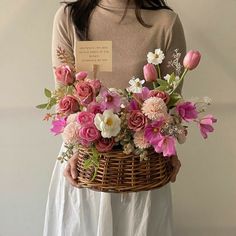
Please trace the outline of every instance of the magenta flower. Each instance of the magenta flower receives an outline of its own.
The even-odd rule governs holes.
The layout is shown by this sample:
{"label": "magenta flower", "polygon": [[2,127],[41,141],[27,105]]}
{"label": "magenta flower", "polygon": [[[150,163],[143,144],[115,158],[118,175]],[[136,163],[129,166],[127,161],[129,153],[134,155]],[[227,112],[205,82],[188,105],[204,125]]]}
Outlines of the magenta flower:
{"label": "magenta flower", "polygon": [[192,102],[185,102],[177,104],[176,109],[176,110],[182,119],[183,119],[187,122],[191,121],[192,120],[197,118],[198,114],[198,112],[197,112],[195,104]]}
{"label": "magenta flower", "polygon": [[159,138],[159,133],[161,128],[164,123],[164,119],[162,118],[156,121],[154,121],[146,126],[144,130],[144,136],[147,141],[151,144],[155,143],[157,138]]}
{"label": "magenta flower", "polygon": [[152,145],[157,153],[163,153],[163,156],[169,156],[176,155],[175,141],[176,141],[174,137],[172,136],[164,136],[159,133],[155,139],[155,140]]}
{"label": "magenta flower", "polygon": [[102,107],[103,107],[108,110],[111,109],[114,111],[112,112],[119,112],[120,110],[121,103],[121,99],[120,95],[115,92],[112,92],[108,90],[105,89],[101,91],[102,102],[101,103]]}
{"label": "magenta flower", "polygon": [[83,112],[79,112],[76,118],[77,122],[82,126],[93,124],[95,115],[92,113],[85,111],[81,111]]}
{"label": "magenta flower", "polygon": [[208,136],[208,133],[214,131],[214,129],[212,125],[217,122],[217,119],[213,117],[213,116],[209,114],[210,115],[207,115],[200,119],[200,120],[198,124],[198,125],[200,129],[201,134],[205,140]]}
{"label": "magenta flower", "polygon": [[52,128],[51,126],[50,130],[54,135],[57,135],[63,132],[66,125],[66,118],[58,118],[60,119],[53,120],[52,123]]}

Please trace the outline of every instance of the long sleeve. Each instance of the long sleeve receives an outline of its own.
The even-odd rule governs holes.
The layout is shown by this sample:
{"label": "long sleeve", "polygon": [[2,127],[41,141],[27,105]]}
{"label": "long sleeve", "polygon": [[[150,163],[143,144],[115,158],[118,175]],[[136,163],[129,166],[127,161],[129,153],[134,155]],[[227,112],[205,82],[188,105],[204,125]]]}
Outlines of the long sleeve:
{"label": "long sleeve", "polygon": [[[183,26],[178,15],[176,13],[172,26],[168,29],[166,39],[165,57],[164,61],[163,62],[160,66],[162,73],[162,77],[166,75],[166,74],[170,74],[174,72],[176,72],[176,68],[177,68],[181,65],[182,66],[183,60],[185,55],[186,55],[186,43]],[[174,54],[177,58],[179,56],[179,64],[175,63],[171,63],[174,64],[174,67],[169,65],[169,61],[175,62],[177,62],[176,61],[173,56]],[[183,80],[180,85],[177,89],[176,92],[182,94]],[[182,74],[183,70],[183,66],[179,68],[179,73]],[[175,53],[176,50],[178,50],[178,53]]]}
{"label": "long sleeve", "polygon": [[[67,7],[65,13],[64,10],[64,5],[63,5],[56,11],[53,22],[52,37],[52,54],[51,52],[52,58],[52,66],[53,68],[58,66],[62,64],[61,60],[58,57],[58,53],[57,53],[59,46],[63,51],[64,49],[68,57],[68,64],[70,64],[74,66],[75,60],[73,52],[73,42],[72,23],[69,17],[69,11]],[[57,87],[61,85],[56,81],[55,73],[52,74],[54,74],[55,88],[59,88]],[[53,71],[54,72],[54,68]]]}
{"label": "long sleeve", "polygon": [[[69,18],[68,9],[67,7],[65,12],[64,9],[64,5],[63,5],[56,11],[53,22],[52,35],[52,45],[51,50],[52,60],[52,64],[54,79],[55,89],[56,89],[60,88],[61,84],[56,80],[55,72],[54,68],[57,67],[63,63],[61,59],[59,58],[58,53],[58,49],[60,48],[65,51],[67,57],[67,61],[66,63],[74,67],[75,59],[73,52],[73,48],[74,40],[72,30],[72,23],[70,19]],[[56,105],[55,110],[57,113],[58,109],[58,105]]]}

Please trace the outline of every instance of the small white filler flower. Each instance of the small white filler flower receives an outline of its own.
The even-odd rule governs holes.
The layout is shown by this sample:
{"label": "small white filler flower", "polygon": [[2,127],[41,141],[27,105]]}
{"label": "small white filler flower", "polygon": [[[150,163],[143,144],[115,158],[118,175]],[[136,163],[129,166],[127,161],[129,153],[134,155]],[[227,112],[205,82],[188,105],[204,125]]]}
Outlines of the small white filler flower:
{"label": "small white filler flower", "polygon": [[126,89],[129,92],[137,93],[141,93],[142,89],[143,86],[142,86],[145,82],[145,80],[140,80],[139,78],[135,78],[134,75],[131,80],[130,79],[129,83],[131,86]]}
{"label": "small white filler flower", "polygon": [[151,63],[155,65],[161,64],[165,57],[163,51],[160,49],[155,49],[155,50],[154,54],[153,52],[148,52],[147,57],[148,64],[149,63]]}
{"label": "small white filler flower", "polygon": [[112,110],[106,110],[102,113],[104,114],[97,113],[94,119],[94,123],[97,129],[101,131],[101,134],[103,138],[110,138],[117,135],[120,131],[121,127],[120,128],[121,121],[118,115],[114,114]]}

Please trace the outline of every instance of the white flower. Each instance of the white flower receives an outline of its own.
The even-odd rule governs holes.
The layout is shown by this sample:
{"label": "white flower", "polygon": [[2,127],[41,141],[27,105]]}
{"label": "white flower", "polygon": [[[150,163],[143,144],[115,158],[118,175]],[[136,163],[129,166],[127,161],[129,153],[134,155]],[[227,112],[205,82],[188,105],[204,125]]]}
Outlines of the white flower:
{"label": "white flower", "polygon": [[129,83],[131,86],[126,89],[128,92],[139,93],[141,93],[142,89],[142,86],[145,82],[145,80],[140,80],[139,78],[135,78],[134,75],[131,80],[130,79]]}
{"label": "white flower", "polygon": [[104,114],[97,113],[94,119],[94,123],[97,129],[101,131],[101,134],[103,138],[112,138],[110,137],[115,136],[120,132],[121,126],[120,128],[121,121],[119,117],[110,110],[106,110],[102,113]]}
{"label": "white flower", "polygon": [[179,76],[175,76],[173,81],[171,81],[171,78],[172,76],[168,74],[165,76],[164,75],[164,79],[168,82],[169,85],[173,87],[173,89],[175,89],[179,83],[180,79],[180,77]]}
{"label": "white flower", "polygon": [[154,54],[153,52],[148,52],[147,57],[148,64],[149,63],[151,63],[155,65],[161,64],[165,57],[163,51],[160,49],[155,49],[155,50]]}

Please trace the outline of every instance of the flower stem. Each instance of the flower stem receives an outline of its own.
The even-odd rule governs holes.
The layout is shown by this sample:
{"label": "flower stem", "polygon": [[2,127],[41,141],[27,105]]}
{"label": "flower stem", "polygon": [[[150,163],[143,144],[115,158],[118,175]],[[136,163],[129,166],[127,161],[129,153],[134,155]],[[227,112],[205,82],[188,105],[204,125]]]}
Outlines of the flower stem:
{"label": "flower stem", "polygon": [[170,96],[173,92],[174,94],[174,91],[177,89],[181,82],[185,77],[189,69],[185,68],[185,69],[178,82],[178,85],[174,88],[176,89],[174,89],[170,92]]}

